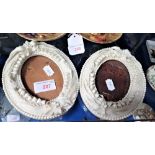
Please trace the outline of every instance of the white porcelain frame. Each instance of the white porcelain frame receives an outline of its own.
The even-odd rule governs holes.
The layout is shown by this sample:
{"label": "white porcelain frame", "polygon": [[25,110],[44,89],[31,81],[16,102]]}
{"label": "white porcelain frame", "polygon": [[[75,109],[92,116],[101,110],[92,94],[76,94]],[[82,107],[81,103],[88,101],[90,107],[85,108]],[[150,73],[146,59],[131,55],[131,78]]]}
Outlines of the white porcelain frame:
{"label": "white porcelain frame", "polygon": [[[55,118],[64,114],[73,106],[77,96],[79,88],[78,77],[76,70],[73,64],[69,58],[61,51],[55,47],[51,45],[47,44],[43,42],[38,42],[32,41],[30,42],[26,41],[23,46],[20,46],[16,48],[16,49],[12,51],[4,67],[2,76],[3,88],[6,95],[11,104],[20,112],[25,115],[32,118],[37,119],[44,120],[51,119]],[[25,88],[22,82],[21,77],[21,70],[22,66],[26,60],[30,58],[31,57],[36,56],[39,55],[47,57],[54,61],[59,67],[62,73],[63,77],[63,81],[64,81],[62,90],[59,95],[58,97],[49,101],[43,100],[39,98],[37,98],[29,94],[29,93]]]}
{"label": "white porcelain frame", "polygon": [[[106,120],[120,120],[125,118],[134,113],[134,112],[139,104],[143,102],[144,94],[145,96],[146,86],[146,81],[145,76],[140,63],[132,56],[128,50],[122,50],[118,47],[114,47],[110,48],[106,48],[98,51],[89,57],[89,58],[85,63],[82,69],[80,76],[80,90],[81,96],[87,108],[96,116],[101,119]],[[98,93],[95,83],[95,79],[97,71],[102,64],[109,60],[117,60],[121,62],[125,65],[128,70],[130,77],[130,84],[129,89],[127,93],[123,99],[118,101],[119,102],[106,101],[103,96]]]}

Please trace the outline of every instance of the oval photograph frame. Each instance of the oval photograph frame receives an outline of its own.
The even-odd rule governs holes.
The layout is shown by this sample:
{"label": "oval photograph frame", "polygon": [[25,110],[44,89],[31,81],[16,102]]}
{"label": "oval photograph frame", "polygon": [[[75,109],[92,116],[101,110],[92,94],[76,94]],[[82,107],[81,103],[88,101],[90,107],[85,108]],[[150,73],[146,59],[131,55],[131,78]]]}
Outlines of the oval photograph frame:
{"label": "oval photograph frame", "polygon": [[[121,120],[133,114],[139,104],[143,102],[143,99],[145,95],[146,87],[146,81],[145,76],[140,63],[130,54],[129,50],[122,50],[118,47],[113,47],[109,48],[105,48],[98,51],[90,56],[85,63],[81,71],[80,78],[80,90],[81,96],[87,108],[97,117],[103,120]],[[125,66],[128,70],[130,77],[130,85],[127,93],[124,98],[116,102],[110,101],[106,101],[103,95],[99,94],[96,87],[95,82],[96,73],[101,65],[108,60],[115,60],[119,61],[125,65]]]}
{"label": "oval photograph frame", "polygon": [[[61,51],[55,47],[46,43],[42,42],[38,42],[32,41],[30,42],[26,41],[23,45],[18,47],[14,50],[11,53],[5,64],[2,75],[2,80],[4,92],[5,92],[6,96],[12,105],[22,114],[35,119],[43,120],[52,119],[63,115],[73,106],[77,96],[79,88],[78,77],[76,70],[73,64],[69,58]],[[38,56],[39,55],[44,56],[49,58],[55,62],[59,67],[62,73],[63,77],[63,81],[64,81],[62,90],[58,96],[58,97],[48,101],[37,98],[29,93],[24,86],[22,82],[21,75],[21,70],[22,66],[27,59],[34,56]]]}

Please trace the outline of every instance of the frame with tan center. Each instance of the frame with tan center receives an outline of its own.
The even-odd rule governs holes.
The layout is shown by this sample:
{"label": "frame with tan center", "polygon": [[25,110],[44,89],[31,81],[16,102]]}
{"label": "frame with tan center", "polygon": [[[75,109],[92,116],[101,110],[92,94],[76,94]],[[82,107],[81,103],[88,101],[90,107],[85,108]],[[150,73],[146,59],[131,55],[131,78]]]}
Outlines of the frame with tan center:
{"label": "frame with tan center", "polygon": [[[3,88],[6,95],[6,96],[10,102],[18,111],[27,116],[36,119],[44,120],[48,119],[52,119],[62,115],[64,114],[73,106],[77,96],[79,88],[78,77],[76,70],[73,64],[69,58],[61,51],[55,47],[51,45],[42,42],[38,42],[33,41],[29,42],[25,42],[22,46],[17,47],[16,49],[12,51],[4,67],[2,76]],[[42,56],[47,57],[57,64],[58,65],[63,77],[63,87],[59,95],[55,98],[48,101],[48,100],[41,99],[34,96],[30,94],[24,86],[21,76],[21,72],[23,64],[30,58],[36,56]]]}

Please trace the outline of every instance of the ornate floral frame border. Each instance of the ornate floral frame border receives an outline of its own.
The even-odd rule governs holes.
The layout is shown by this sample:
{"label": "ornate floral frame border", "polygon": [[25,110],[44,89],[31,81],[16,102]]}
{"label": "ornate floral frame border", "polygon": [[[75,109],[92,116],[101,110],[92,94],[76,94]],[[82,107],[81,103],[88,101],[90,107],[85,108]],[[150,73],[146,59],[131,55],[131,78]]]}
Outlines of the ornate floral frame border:
{"label": "ornate floral frame border", "polygon": [[[80,77],[80,90],[81,96],[88,109],[96,116],[101,119],[110,120],[120,120],[125,118],[132,114],[136,109],[139,104],[143,102],[144,94],[145,96],[146,86],[146,81],[145,76],[140,63],[132,56],[128,50],[122,50],[118,47],[113,47],[111,48],[106,48],[98,51],[92,55],[90,57],[83,66]],[[116,102],[108,101],[105,100],[103,96],[98,93],[95,83],[95,79],[97,71],[101,65],[102,64],[109,60],[117,60],[121,62],[125,65],[128,70],[130,77],[130,84],[129,89],[126,95],[123,99]]]}
{"label": "ornate floral frame border", "polygon": [[[3,88],[6,95],[11,104],[20,112],[25,115],[32,118],[37,119],[43,120],[55,118],[64,114],[72,107],[76,99],[78,93],[79,87],[78,76],[75,68],[72,62],[71,61],[65,54],[55,47],[51,45],[47,44],[43,42],[37,42],[33,41],[29,42],[26,41],[23,45],[18,47],[14,50],[11,53],[4,67],[2,76]],[[25,88],[22,82],[21,77],[21,70],[22,66],[27,59],[34,56],[36,56],[39,55],[45,56],[53,60],[59,67],[62,73],[64,82],[62,90],[59,95],[58,97],[49,101],[43,100],[39,98],[37,98],[29,94],[29,93]]]}

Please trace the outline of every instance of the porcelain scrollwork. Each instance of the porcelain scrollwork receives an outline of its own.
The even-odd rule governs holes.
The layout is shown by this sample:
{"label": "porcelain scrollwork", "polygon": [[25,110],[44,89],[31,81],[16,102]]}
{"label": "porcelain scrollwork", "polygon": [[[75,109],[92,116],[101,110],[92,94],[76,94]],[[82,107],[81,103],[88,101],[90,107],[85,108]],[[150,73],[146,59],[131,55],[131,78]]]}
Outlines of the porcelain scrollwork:
{"label": "porcelain scrollwork", "polygon": [[[139,104],[143,102],[144,94],[145,96],[146,86],[146,80],[140,63],[136,60],[134,56],[132,56],[128,50],[122,50],[118,47],[113,47],[111,48],[106,48],[98,51],[89,57],[89,58],[85,63],[81,71],[80,80],[80,90],[81,96],[87,108],[96,116],[101,119],[106,120],[120,120],[125,118],[132,114],[136,109]],[[125,65],[128,70],[130,78],[130,85],[127,93],[124,98],[116,102],[110,101],[106,101],[104,97],[98,92],[95,83],[95,79],[97,71],[101,65],[107,61],[109,60],[116,60],[121,62]]]}
{"label": "porcelain scrollwork", "polygon": [[[67,112],[73,105],[76,99],[78,92],[79,88],[78,77],[76,70],[70,59],[61,51],[55,47],[51,45],[47,44],[43,42],[33,42],[35,41],[28,42],[26,41],[23,46],[18,47],[14,50],[11,53],[4,67],[2,76],[3,88],[6,95],[11,104],[20,112],[25,115],[32,118],[37,119],[45,120],[46,119],[52,119],[56,117],[60,116]],[[59,96],[49,101],[43,100],[39,98],[33,96],[27,91],[22,82],[21,76],[21,72],[22,66],[26,60],[30,58],[31,57],[36,56],[39,55],[47,57],[54,61],[59,67],[62,73],[63,77],[63,81],[64,81],[62,90],[59,95]]]}

